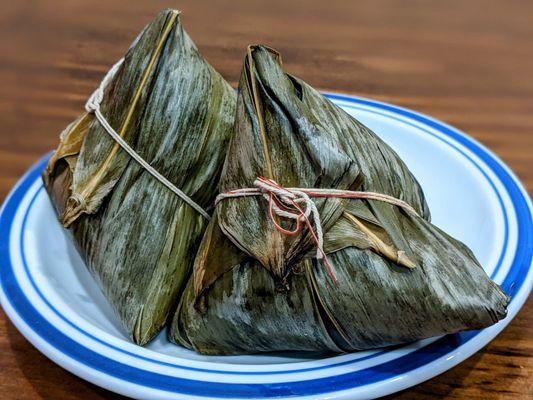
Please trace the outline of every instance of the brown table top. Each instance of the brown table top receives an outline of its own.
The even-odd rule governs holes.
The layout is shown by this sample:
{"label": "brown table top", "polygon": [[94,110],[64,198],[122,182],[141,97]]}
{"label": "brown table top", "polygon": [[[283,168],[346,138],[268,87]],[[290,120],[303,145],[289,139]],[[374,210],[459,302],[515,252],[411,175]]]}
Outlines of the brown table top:
{"label": "brown table top", "polygon": [[[430,2],[313,0],[308,2],[287,0],[262,2],[248,0],[159,2],[79,1],[65,2],[47,0],[38,2],[23,1],[4,3],[0,21],[0,171],[0,197],[4,197],[20,176],[39,156],[55,147],[59,131],[80,113],[87,97],[113,62],[121,56],[137,32],[163,7],[181,7],[185,28],[210,62],[230,83],[236,84],[246,45],[253,42],[268,44],[282,52],[286,69],[318,88],[360,95],[408,107],[434,116],[467,132],[499,155],[517,174],[530,192],[533,188],[533,2],[473,1]],[[533,305],[531,298],[512,323],[489,345],[472,357],[444,374],[389,398],[402,399],[466,398],[471,399],[512,399],[533,398]],[[0,310],[0,399],[118,398],[113,394],[83,381],[46,359],[26,341]]]}

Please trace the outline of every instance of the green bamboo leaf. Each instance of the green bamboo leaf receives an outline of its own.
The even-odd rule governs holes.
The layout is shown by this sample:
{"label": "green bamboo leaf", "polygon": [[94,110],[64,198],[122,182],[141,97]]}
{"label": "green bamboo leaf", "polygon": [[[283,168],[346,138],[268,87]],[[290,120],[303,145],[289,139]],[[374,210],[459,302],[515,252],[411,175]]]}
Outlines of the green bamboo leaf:
{"label": "green bamboo leaf", "polygon": [[[191,268],[193,258],[207,223],[205,219],[130,158],[91,116],[86,115],[66,129],[56,153],[43,176],[47,190],[64,225],[69,227],[82,256],[120,318],[127,332],[136,343],[143,344],[152,339],[166,322],[169,311],[175,304]],[[162,12],[147,26],[130,47],[121,66],[105,91],[101,109],[107,120],[130,146],[163,175],[205,209],[212,207],[227,145],[233,124],[236,100],[236,93],[204,59],[182,27],[178,11],[168,10]]]}
{"label": "green bamboo leaf", "polygon": [[[279,55],[274,50],[253,45],[246,56],[240,82],[235,125],[220,183],[221,192],[250,187],[258,175],[267,175],[287,187],[348,189],[376,192],[395,197],[410,204],[416,213],[376,200],[317,199],[325,234],[324,246],[337,281],[333,283],[323,262],[315,259],[316,250],[309,234],[287,237],[274,230],[265,199],[261,197],[232,198],[221,202],[200,246],[200,252],[194,266],[194,273],[180,302],[171,327],[170,339],[206,354],[229,354],[287,350],[327,351],[338,352],[386,346],[493,324],[505,316],[508,298],[498,286],[489,279],[469,249],[430,223],[430,215],[421,187],[397,154],[371,131],[304,82],[283,71]],[[281,219],[290,228],[295,226]]]}

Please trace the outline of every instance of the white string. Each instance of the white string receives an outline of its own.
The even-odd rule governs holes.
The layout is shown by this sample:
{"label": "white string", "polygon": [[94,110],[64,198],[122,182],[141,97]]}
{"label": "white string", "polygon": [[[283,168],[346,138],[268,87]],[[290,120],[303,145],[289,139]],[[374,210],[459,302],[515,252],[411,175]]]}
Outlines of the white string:
{"label": "white string", "polygon": [[[245,188],[225,193],[219,194],[215,201],[215,205],[221,201],[228,198],[255,196],[262,195],[269,203],[276,215],[286,218],[296,220],[303,221],[312,215],[315,228],[317,243],[316,259],[322,259],[324,254],[323,249],[323,230],[319,213],[315,203],[306,193],[297,188],[286,189],[278,185],[275,181],[259,178],[254,181],[255,188]],[[275,202],[271,201],[271,194],[275,195],[277,199],[289,208],[281,209]],[[295,209],[293,203],[299,204],[301,210]]]}
{"label": "white string", "polygon": [[[231,198],[255,196],[263,196],[268,202],[274,212],[278,216],[290,219],[303,221],[312,215],[314,224],[317,244],[317,249],[316,258],[320,259],[324,258],[323,244],[323,230],[319,213],[316,204],[311,197],[335,198],[370,199],[386,202],[406,209],[418,215],[415,209],[407,203],[394,197],[380,193],[331,189],[307,188],[284,188],[271,179],[259,178],[254,181],[255,188],[243,188],[219,194],[214,202],[216,206],[220,201]],[[288,209],[282,209],[270,198],[273,194]],[[303,207],[299,211],[294,207],[293,202]]]}
{"label": "white string", "polygon": [[306,193],[298,189],[288,190],[279,186],[274,182],[257,179],[254,183],[262,193],[264,198],[270,202],[270,193],[276,195],[279,200],[288,207],[292,207],[292,201],[302,207],[303,213],[293,208],[289,209],[282,209],[274,202],[271,203],[272,208],[276,215],[290,219],[303,221],[312,214],[315,227],[315,231],[317,238],[317,246],[316,259],[323,259],[323,230],[319,213],[315,203]]}
{"label": "white string", "polygon": [[100,105],[103,99],[105,86],[107,86],[125,59],[120,59],[108,72],[98,87],[89,98],[85,106],[87,113],[93,113],[104,129],[127,153],[156,179],[187,203],[209,221],[211,216],[199,205],[192,199],[168,180],[146,161],[133,149],[123,139],[111,126],[101,112]]}

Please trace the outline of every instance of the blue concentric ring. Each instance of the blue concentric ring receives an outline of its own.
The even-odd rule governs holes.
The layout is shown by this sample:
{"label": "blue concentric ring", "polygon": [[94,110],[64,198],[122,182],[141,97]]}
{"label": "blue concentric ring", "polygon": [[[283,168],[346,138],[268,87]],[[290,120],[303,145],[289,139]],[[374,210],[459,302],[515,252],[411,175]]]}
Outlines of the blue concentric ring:
{"label": "blue concentric ring", "polygon": [[[10,304],[20,317],[46,342],[67,356],[91,368],[127,382],[171,392],[198,396],[225,397],[282,397],[312,395],[359,387],[391,378],[391,372],[395,375],[403,374],[437,359],[453,351],[480,333],[473,331],[445,337],[412,353],[380,365],[379,369],[370,368],[331,377],[314,379],[304,381],[277,383],[251,383],[245,384],[208,382],[169,376],[147,371],[118,362],[82,346],[51,325],[33,306],[23,293],[15,278],[9,252],[9,238],[14,217],[20,202],[40,174],[46,160],[41,160],[23,179],[5,204],[0,219],[0,279],[3,291]],[[369,100],[330,94],[328,97],[350,103],[355,107],[359,105],[368,106],[409,118],[437,130],[470,150],[490,168],[507,190],[517,216],[518,226],[518,240],[517,249],[509,271],[502,284],[503,289],[510,294],[516,293],[522,287],[523,279],[531,265],[532,231],[533,223],[528,202],[514,178],[501,164],[496,158],[478,144],[452,128],[432,119],[401,108]],[[290,372],[277,370],[277,374]],[[201,370],[213,373],[217,371]],[[481,170],[485,177],[491,179]],[[227,374],[232,372],[220,371]]]}

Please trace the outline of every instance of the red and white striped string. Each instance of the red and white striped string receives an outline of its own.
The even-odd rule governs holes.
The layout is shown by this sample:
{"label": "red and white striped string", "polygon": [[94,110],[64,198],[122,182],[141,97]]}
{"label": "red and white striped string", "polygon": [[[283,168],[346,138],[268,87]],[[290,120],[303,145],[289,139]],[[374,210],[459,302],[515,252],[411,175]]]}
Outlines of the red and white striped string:
{"label": "red and white striped string", "polygon": [[[262,177],[258,177],[254,182],[254,187],[234,190],[218,195],[215,201],[216,206],[222,201],[233,198],[256,196],[261,196],[267,200],[268,204],[269,217],[275,229],[284,235],[293,236],[299,233],[304,223],[316,244],[316,258],[323,260],[328,269],[329,274],[334,283],[338,282],[325,253],[323,245],[323,231],[319,213],[313,198],[335,198],[358,199],[368,199],[381,201],[398,206],[417,214],[413,207],[401,200],[381,193],[330,189],[308,188],[284,188],[273,180]],[[296,221],[295,229],[290,230],[282,227],[275,216]],[[310,218],[312,216],[312,225]]]}

